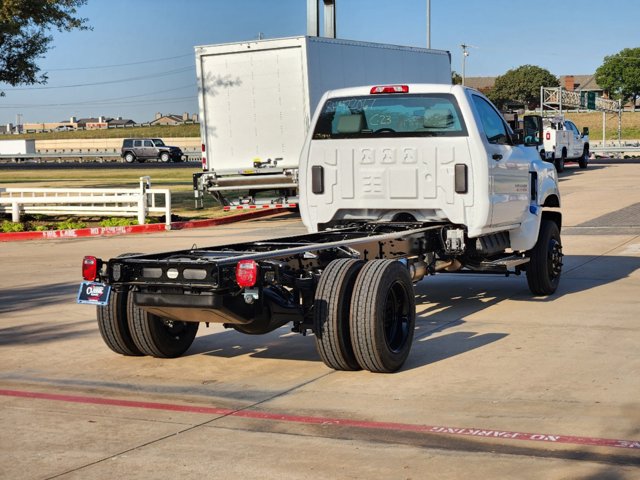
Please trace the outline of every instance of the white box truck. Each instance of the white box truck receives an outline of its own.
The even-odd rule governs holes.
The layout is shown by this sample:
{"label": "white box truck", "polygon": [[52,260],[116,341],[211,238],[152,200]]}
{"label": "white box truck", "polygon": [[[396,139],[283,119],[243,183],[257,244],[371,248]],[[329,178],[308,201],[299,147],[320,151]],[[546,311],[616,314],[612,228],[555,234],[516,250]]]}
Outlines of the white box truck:
{"label": "white box truck", "polygon": [[272,39],[195,47],[202,146],[202,172],[194,173],[194,190],[197,207],[202,207],[204,192],[212,194],[217,201],[229,208],[256,208],[297,204],[298,160],[310,123],[310,118],[325,90],[375,83],[383,84],[409,82],[451,84],[451,55],[446,51],[318,37],[300,36],[290,38]]}
{"label": "white box truck", "polygon": [[36,154],[35,140],[31,139],[16,139],[14,140],[0,140],[0,158],[9,159],[15,161],[23,160],[27,156]]}

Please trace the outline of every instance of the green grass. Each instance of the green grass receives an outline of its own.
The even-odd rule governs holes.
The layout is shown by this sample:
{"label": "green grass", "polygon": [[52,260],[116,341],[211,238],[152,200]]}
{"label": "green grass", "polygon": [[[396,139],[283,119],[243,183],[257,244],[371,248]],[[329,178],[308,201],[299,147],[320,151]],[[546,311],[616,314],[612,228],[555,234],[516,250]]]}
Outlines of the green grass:
{"label": "green grass", "polygon": [[157,137],[161,138],[184,137],[200,137],[200,124],[185,124],[187,125],[165,126],[157,126],[126,128],[119,128],[91,130],[66,131],[42,133],[28,133],[17,135],[0,135],[0,140],[5,139],[33,139],[37,140],[88,139],[119,138]]}

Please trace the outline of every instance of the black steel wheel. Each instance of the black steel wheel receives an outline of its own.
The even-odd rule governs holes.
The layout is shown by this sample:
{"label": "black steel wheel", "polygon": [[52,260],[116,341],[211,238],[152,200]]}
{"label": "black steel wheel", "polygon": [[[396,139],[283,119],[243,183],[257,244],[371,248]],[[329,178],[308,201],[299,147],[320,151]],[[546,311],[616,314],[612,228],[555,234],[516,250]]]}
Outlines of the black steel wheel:
{"label": "black steel wheel", "polygon": [[97,306],[97,319],[99,330],[104,342],[110,349],[116,353],[127,356],[140,356],[142,353],[133,340],[128,324],[127,317],[127,305],[128,291],[119,292],[112,289],[110,294],[108,304],[104,306]]}
{"label": "black steel wheel", "polygon": [[129,327],[134,342],[141,352],[147,355],[159,358],[173,358],[178,357],[185,353],[191,345],[196,335],[199,326],[198,322],[188,322],[172,320],[148,313],[134,303],[132,294],[130,294],[127,305]]}
{"label": "black steel wheel", "polygon": [[372,372],[387,373],[397,371],[404,363],[410,352],[415,326],[415,296],[411,279],[407,268],[402,263],[392,260],[373,260],[365,263],[356,280],[352,297],[350,322],[353,350],[360,366]]}
{"label": "black steel wheel", "polygon": [[331,262],[321,275],[314,299],[314,328],[317,350],[323,361],[327,366],[336,370],[352,371],[362,369],[356,359],[351,342],[350,326],[349,317],[353,287],[358,273],[365,262],[353,259],[339,259]]}
{"label": "black steel wheel", "polygon": [[589,159],[589,147],[585,145],[582,156],[579,160],[578,162],[579,164],[579,168],[584,169],[586,169],[588,165]]}
{"label": "black steel wheel", "polygon": [[552,294],[556,291],[560,280],[563,265],[562,258],[563,257],[560,233],[558,226],[554,221],[547,219],[542,219],[537,242],[533,249],[530,252],[530,260],[526,268],[526,273],[529,289],[535,295],[544,296]]}

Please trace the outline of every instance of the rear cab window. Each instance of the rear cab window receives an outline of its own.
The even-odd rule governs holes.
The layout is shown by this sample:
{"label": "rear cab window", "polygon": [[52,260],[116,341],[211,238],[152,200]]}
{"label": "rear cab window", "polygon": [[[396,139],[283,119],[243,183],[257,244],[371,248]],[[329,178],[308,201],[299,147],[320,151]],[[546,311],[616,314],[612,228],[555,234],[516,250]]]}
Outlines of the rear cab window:
{"label": "rear cab window", "polygon": [[313,140],[349,138],[428,137],[454,137],[467,136],[467,130],[455,97],[450,94],[390,94],[331,98],[323,106],[316,125],[313,136]]}

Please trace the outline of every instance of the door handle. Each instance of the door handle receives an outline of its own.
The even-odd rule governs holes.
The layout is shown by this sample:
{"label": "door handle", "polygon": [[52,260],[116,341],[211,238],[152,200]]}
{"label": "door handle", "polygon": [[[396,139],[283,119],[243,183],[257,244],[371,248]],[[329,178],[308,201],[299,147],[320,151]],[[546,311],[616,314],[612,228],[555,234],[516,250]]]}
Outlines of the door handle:
{"label": "door handle", "polygon": [[492,156],[493,159],[496,160],[500,160],[504,157],[500,154],[496,153],[495,152]]}

